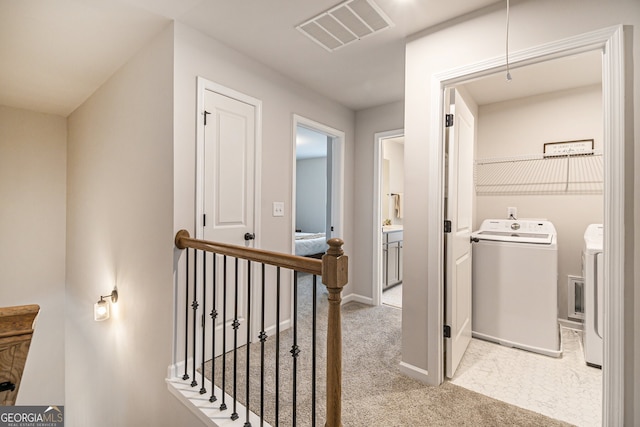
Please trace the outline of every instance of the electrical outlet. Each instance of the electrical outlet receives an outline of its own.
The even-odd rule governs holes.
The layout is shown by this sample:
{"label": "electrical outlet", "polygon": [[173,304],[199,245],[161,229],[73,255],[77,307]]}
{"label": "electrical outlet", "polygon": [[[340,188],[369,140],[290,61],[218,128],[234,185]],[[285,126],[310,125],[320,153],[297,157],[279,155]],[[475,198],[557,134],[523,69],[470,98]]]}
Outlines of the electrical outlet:
{"label": "electrical outlet", "polygon": [[515,207],[508,207],[507,210],[507,218],[510,219],[517,219],[517,208]]}
{"label": "electrical outlet", "polygon": [[283,217],[284,215],[284,202],[273,202],[273,216],[276,217]]}

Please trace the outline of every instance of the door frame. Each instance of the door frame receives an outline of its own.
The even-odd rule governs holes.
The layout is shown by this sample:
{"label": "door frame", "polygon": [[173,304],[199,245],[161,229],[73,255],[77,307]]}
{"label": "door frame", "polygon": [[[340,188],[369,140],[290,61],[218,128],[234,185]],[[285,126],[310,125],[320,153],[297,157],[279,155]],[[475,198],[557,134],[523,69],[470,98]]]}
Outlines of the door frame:
{"label": "door frame", "polygon": [[292,182],[290,199],[291,213],[291,253],[295,255],[295,231],[296,209],[295,205],[296,199],[296,143],[297,127],[301,126],[327,135],[333,139],[333,143],[331,149],[331,172],[332,172],[330,193],[332,214],[333,236],[343,238],[344,210],[344,149],[345,133],[339,130],[307,118],[297,114],[293,114],[292,127]]}
{"label": "door frame", "polygon": [[[255,139],[254,158],[254,203],[253,228],[255,236],[253,247],[260,248],[261,232],[261,202],[261,175],[262,143],[262,101],[258,99],[204,78],[197,75],[197,100],[196,123],[196,177],[195,212],[195,238],[203,240],[204,234],[205,149],[204,102],[205,91],[209,90],[236,100],[253,106],[255,123],[254,134]],[[255,332],[260,330],[259,316],[255,315],[258,309],[256,304],[252,304],[251,322],[249,326],[251,336],[255,339]],[[196,280],[200,290],[202,285],[202,273],[200,269],[196,273]],[[199,346],[195,357],[196,363],[200,363],[201,351]],[[252,276],[257,277],[258,266],[254,263],[252,270]]]}
{"label": "door frame", "polygon": [[382,292],[383,288],[382,283],[382,237],[381,226],[382,222],[381,211],[381,202],[380,193],[382,184],[383,140],[404,136],[404,128],[385,131],[374,133],[374,157],[373,180],[373,205],[372,209],[373,213],[372,242],[373,242],[372,261],[372,305],[377,306],[382,304]]}
{"label": "door frame", "polygon": [[[624,290],[625,283],[624,256],[625,149],[624,60],[624,34],[622,24],[519,51],[510,54],[512,68],[520,67],[589,51],[602,51],[603,76],[602,83],[604,131],[603,139],[604,156],[604,224],[607,231],[604,237],[605,263],[605,276],[608,286],[605,292],[605,324],[603,390],[603,425],[622,425],[624,417]],[[428,230],[442,230],[443,218],[443,197],[444,91],[446,87],[505,70],[505,57],[499,57],[433,75],[431,83],[432,93],[431,131],[428,166],[431,170],[428,190],[430,201],[436,214],[428,218]],[[441,338],[443,325],[443,273],[442,232],[429,232],[428,251],[435,255],[428,260],[428,333],[430,350],[428,356],[428,382],[438,384],[443,383],[444,371],[443,342]]]}

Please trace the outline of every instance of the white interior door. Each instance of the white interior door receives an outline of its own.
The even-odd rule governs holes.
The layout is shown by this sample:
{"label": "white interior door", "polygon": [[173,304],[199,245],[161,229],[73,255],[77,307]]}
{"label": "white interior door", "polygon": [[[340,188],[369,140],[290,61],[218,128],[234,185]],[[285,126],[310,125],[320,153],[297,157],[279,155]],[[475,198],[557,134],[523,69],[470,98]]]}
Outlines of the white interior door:
{"label": "white interior door", "polygon": [[[203,230],[204,239],[224,243],[251,246],[254,238],[255,151],[256,147],[255,116],[255,106],[229,96],[224,95],[211,90],[204,90],[205,125],[204,130],[204,187],[203,203],[204,207]],[[237,262],[230,257],[226,262],[226,276],[223,258],[218,256],[216,260],[216,310],[218,314],[216,325],[216,356],[222,351],[222,327],[226,326],[226,352],[234,345],[234,333],[233,324],[236,319],[240,323],[237,332],[237,345],[246,344],[247,329],[247,267],[245,261]],[[209,308],[213,302],[213,294],[206,300]],[[213,260],[209,258],[209,272]]]}
{"label": "white interior door", "polygon": [[446,376],[452,378],[471,339],[472,329],[471,321],[472,295],[472,264],[470,236],[472,231],[473,209],[473,168],[475,127],[473,115],[459,93],[452,88],[452,101],[448,113],[453,115],[453,125],[447,128],[447,172],[445,216],[451,223],[451,231],[445,234],[445,325],[450,328],[450,337],[445,337],[445,366]]}

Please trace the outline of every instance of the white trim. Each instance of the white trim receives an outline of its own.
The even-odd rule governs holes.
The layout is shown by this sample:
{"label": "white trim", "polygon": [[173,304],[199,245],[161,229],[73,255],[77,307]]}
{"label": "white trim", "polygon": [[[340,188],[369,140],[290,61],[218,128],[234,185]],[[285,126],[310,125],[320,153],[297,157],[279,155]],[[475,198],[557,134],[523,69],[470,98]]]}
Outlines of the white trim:
{"label": "white trim", "polygon": [[[513,68],[598,49],[603,52],[603,100],[605,164],[604,221],[606,231],[604,240],[605,256],[605,276],[609,285],[606,292],[604,356],[603,385],[603,426],[622,426],[624,418],[624,247],[624,163],[624,66],[623,27],[618,25],[516,52],[510,55]],[[444,104],[443,93],[445,87],[504,70],[505,61],[503,56],[433,75],[431,86],[432,93],[431,128],[429,156],[429,231],[429,253],[433,254],[428,261],[428,337],[433,337],[429,340],[427,384],[440,384],[443,380],[443,357],[441,333],[443,325],[442,309],[444,302],[442,290],[443,276],[442,234],[434,230],[440,230],[444,219],[443,210],[442,174],[444,170],[442,153]]]}
{"label": "white trim", "polygon": [[559,317],[558,321],[559,325],[567,328],[582,331],[583,329],[583,324],[584,323],[565,319],[560,319]]}
{"label": "white trim", "polygon": [[401,373],[419,381],[426,383],[430,383],[430,377],[428,371],[427,371],[405,362],[400,362],[399,369]]}
{"label": "white trim", "polygon": [[381,213],[381,204],[380,193],[382,185],[382,146],[383,140],[391,138],[404,136],[404,129],[396,129],[387,131],[378,132],[374,134],[374,159],[373,182],[374,186],[373,191],[373,204],[372,208],[373,214],[373,226],[372,231],[373,235],[372,268],[372,304],[377,306],[382,304],[382,241],[381,226],[382,222]]}
{"label": "white trim", "polygon": [[366,297],[359,294],[352,293],[342,297],[341,304],[342,305],[343,305],[350,302],[356,302],[361,303],[367,305],[373,305],[373,301],[372,298]]}
{"label": "white trim", "polygon": [[[209,400],[211,394],[212,386],[219,403],[222,399],[222,393],[221,389],[214,385],[205,377],[203,385],[208,392],[204,394],[200,394],[200,387],[191,387],[190,383],[191,379],[187,380],[174,376],[171,376],[165,379],[169,391],[193,414],[205,425],[209,427],[241,427],[245,425],[245,406],[238,401],[236,404],[236,411],[241,417],[235,420],[231,420],[231,416],[234,407],[231,403],[226,410],[221,411],[218,404],[211,403]],[[250,424],[255,426],[262,425],[268,427],[272,426],[266,422],[261,422],[260,417],[250,410],[249,417]],[[234,402],[233,397],[225,393],[225,402]]]}

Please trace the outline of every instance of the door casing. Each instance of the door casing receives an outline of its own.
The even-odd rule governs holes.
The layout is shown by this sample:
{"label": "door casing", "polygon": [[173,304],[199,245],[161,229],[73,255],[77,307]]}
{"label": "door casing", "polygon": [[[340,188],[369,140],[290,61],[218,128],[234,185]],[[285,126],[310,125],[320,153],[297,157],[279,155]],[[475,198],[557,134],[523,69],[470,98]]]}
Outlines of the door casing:
{"label": "door casing", "polygon": [[[624,35],[622,24],[516,52],[510,54],[512,68],[533,64],[589,51],[602,51],[603,77],[603,96],[605,184],[604,197],[604,224],[607,231],[604,236],[606,296],[604,363],[607,367],[603,372],[603,425],[622,425],[624,421],[624,294],[625,277],[624,264],[625,257],[624,244],[625,161],[624,138],[625,125],[624,86]],[[429,200],[435,214],[428,217],[429,236],[429,253],[435,254],[428,261],[428,319],[427,332],[429,337],[427,370],[419,372],[415,368],[412,376],[421,375],[425,382],[436,385],[443,383],[443,343],[442,339],[444,298],[443,293],[443,234],[434,230],[441,230],[444,219],[443,212],[443,193],[444,91],[448,87],[504,70],[505,57],[499,57],[433,75],[431,81],[432,90],[431,129],[428,166],[431,170],[428,191]],[[412,369],[405,366],[404,371]]]}

